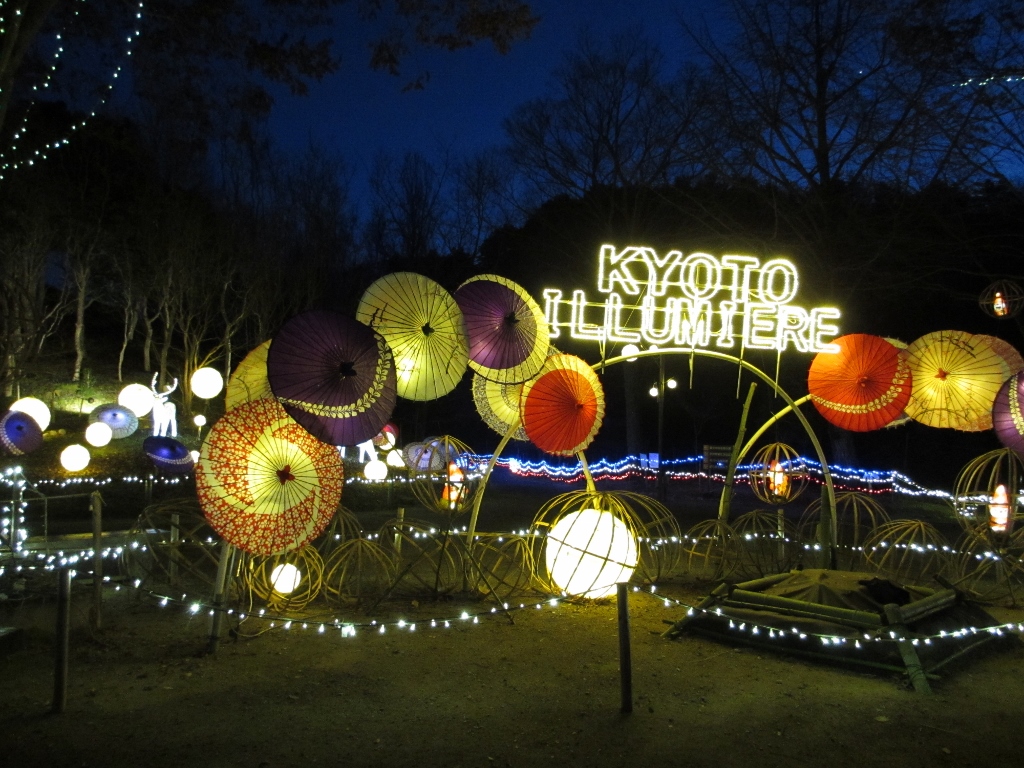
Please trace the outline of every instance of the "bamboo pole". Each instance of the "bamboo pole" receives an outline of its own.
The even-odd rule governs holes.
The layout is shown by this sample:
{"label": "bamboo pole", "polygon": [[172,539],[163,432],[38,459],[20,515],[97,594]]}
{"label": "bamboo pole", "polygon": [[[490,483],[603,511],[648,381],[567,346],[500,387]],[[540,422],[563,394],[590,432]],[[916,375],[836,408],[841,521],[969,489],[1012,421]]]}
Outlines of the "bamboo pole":
{"label": "bamboo pole", "polygon": [[103,593],[102,516],[103,501],[101,494],[97,491],[93,491],[90,495],[90,508],[92,520],[93,576],[92,604],[90,614],[92,629],[98,632],[102,627],[102,609]]}
{"label": "bamboo pole", "polygon": [[224,616],[223,608],[227,587],[228,577],[231,571],[236,551],[235,547],[224,540],[222,547],[215,584],[213,599],[213,613],[211,619],[210,632],[208,640],[208,653],[216,654],[218,648]]}
{"label": "bamboo pole", "polygon": [[725,481],[719,503],[719,519],[726,523],[729,516],[736,469],[739,463],[741,446],[745,432],[748,414],[756,388],[756,382],[751,382],[745,402],[742,410],[740,423],[730,459]]}
{"label": "bamboo pole", "polygon": [[65,710],[67,699],[67,689],[69,664],[70,624],[71,570],[67,566],[58,570],[58,593],[56,627],[54,690],[51,711],[56,714],[60,714]]}
{"label": "bamboo pole", "polygon": [[621,582],[616,584],[617,590],[617,605],[620,675],[620,686],[621,712],[629,714],[633,709],[630,624],[628,608],[628,583]]}
{"label": "bamboo pole", "polygon": [[481,504],[487,483],[500,454],[521,424],[521,420],[517,418],[510,426],[493,453],[488,463],[476,493],[474,494],[472,510],[466,536],[466,542],[471,552]]}

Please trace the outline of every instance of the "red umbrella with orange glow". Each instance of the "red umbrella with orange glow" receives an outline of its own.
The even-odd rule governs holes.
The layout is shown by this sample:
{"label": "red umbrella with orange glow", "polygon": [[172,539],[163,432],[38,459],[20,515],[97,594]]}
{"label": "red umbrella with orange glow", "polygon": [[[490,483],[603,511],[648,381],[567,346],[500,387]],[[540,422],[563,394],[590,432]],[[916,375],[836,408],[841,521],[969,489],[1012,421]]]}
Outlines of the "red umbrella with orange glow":
{"label": "red umbrella with orange glow", "polygon": [[572,355],[561,354],[550,356],[537,376],[524,384],[520,400],[521,417],[527,437],[541,450],[557,455],[572,455],[586,448],[600,429],[605,409],[604,393],[599,377],[585,361]]}
{"label": "red umbrella with orange glow", "polygon": [[817,409],[830,423],[848,430],[861,432],[879,429],[899,418],[910,398],[912,387],[911,372],[905,356],[898,348],[882,337],[866,334],[851,334],[834,339],[838,353],[818,353],[812,361],[808,376],[808,390]]}

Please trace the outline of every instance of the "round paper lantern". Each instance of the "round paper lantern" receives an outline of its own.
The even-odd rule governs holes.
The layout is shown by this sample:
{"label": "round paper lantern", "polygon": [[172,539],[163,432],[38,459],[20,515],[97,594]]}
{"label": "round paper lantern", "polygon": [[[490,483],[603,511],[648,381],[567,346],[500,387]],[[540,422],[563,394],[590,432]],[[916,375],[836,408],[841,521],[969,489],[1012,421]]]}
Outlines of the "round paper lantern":
{"label": "round paper lantern", "polygon": [[43,443],[42,431],[34,418],[29,414],[18,411],[8,411],[0,420],[0,451],[10,455],[22,455],[38,449]]}
{"label": "round paper lantern", "polygon": [[378,459],[374,459],[366,463],[363,470],[365,478],[372,481],[381,481],[387,478],[388,471],[388,467],[386,463]]}
{"label": "round paper lantern", "polygon": [[143,450],[157,469],[168,474],[187,474],[193,470],[195,464],[190,451],[180,442],[172,438],[164,436],[149,436],[143,442]]}
{"label": "round paper lantern", "polygon": [[40,399],[33,397],[24,397],[14,402],[9,409],[11,411],[24,413],[32,417],[38,425],[41,431],[45,432],[49,425],[51,420],[51,414],[47,405]]}
{"label": "round paper lantern", "polygon": [[190,380],[190,386],[194,395],[203,399],[211,399],[220,394],[224,386],[224,380],[222,374],[214,368],[208,367],[204,367],[196,370],[192,373]]}
{"label": "round paper lantern", "polygon": [[109,425],[101,421],[96,421],[88,426],[85,431],[85,438],[89,445],[96,447],[102,447],[108,445],[112,438],[113,433]]}
{"label": "round paper lantern", "polygon": [[1019,314],[1024,305],[1024,291],[1019,284],[1012,280],[997,280],[986,287],[979,296],[979,306],[986,314],[999,319],[1009,319]]}
{"label": "round paper lantern", "polygon": [[274,591],[284,595],[290,594],[299,586],[302,580],[302,573],[296,566],[290,563],[282,563],[273,569],[271,575],[271,583]]}
{"label": "round paper lantern", "polygon": [[612,513],[593,509],[585,509],[565,515],[557,521],[547,536],[545,551],[545,560],[551,580],[567,595],[595,598],[607,597],[615,593],[617,583],[629,580],[638,562],[638,547],[634,536],[628,527]]}
{"label": "round paper lantern", "polygon": [[125,406],[114,403],[106,403],[95,408],[89,415],[89,422],[103,422],[109,426],[112,432],[112,439],[121,439],[129,436],[135,432],[138,427],[138,418],[132,410]]}
{"label": "round paper lantern", "polygon": [[145,416],[152,410],[155,400],[152,390],[141,384],[134,383],[128,385],[122,389],[118,396],[118,404],[127,408],[138,418]]}
{"label": "round paper lantern", "polygon": [[198,414],[194,417],[193,421],[196,426],[200,428],[207,424],[207,420],[204,414]]}
{"label": "round paper lantern", "polygon": [[635,344],[629,343],[624,345],[621,351],[621,355],[626,357],[627,362],[633,362],[637,360],[637,357],[631,355],[637,355],[640,351],[639,347]]}
{"label": "round paper lantern", "polygon": [[70,472],[77,472],[83,470],[88,466],[90,459],[90,454],[87,448],[79,444],[73,444],[66,447],[62,452],[60,456],[61,465],[66,470]]}

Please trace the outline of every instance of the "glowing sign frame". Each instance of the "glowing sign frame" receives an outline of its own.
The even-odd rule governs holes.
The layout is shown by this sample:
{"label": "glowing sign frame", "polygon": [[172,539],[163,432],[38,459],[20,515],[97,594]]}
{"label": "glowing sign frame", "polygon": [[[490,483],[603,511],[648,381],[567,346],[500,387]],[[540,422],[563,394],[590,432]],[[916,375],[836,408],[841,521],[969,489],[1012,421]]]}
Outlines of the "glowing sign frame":
{"label": "glowing sign frame", "polygon": [[559,338],[564,327],[573,339],[702,349],[714,346],[723,349],[742,348],[784,351],[791,347],[804,353],[837,352],[838,348],[827,340],[839,335],[839,310],[832,307],[804,308],[791,303],[799,290],[799,276],[796,266],[786,258],[773,258],[764,262],[753,256],[728,254],[718,257],[708,253],[671,250],[661,256],[651,247],[601,245],[596,289],[606,297],[601,303],[589,302],[585,291],[576,289],[568,300],[558,288],[543,290],[545,314],[551,339]]}

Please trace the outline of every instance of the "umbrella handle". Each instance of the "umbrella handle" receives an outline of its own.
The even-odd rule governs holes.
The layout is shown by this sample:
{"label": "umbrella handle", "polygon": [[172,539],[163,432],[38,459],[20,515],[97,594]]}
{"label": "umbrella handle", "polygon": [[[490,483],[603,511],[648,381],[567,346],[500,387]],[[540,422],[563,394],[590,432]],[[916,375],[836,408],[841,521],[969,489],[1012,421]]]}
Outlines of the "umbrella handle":
{"label": "umbrella handle", "polygon": [[467,548],[471,554],[481,502],[491,473],[501,453],[521,424],[521,418],[516,417],[494,451],[481,479],[479,488],[474,495],[471,515],[466,538]]}

